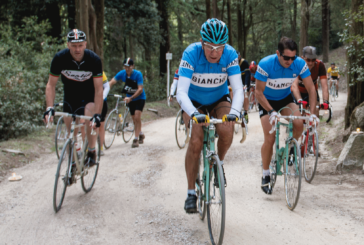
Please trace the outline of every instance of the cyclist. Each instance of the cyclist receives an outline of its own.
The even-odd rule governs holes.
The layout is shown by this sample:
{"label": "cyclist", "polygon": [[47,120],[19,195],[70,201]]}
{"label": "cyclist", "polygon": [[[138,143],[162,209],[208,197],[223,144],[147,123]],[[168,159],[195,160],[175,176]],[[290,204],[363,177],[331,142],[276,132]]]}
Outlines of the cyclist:
{"label": "cyclist", "polygon": [[[309,69],[310,69],[311,77],[315,86],[317,98],[317,102],[316,105],[319,105],[320,99],[318,92],[318,80],[320,79],[322,87],[322,91],[323,103],[324,108],[328,108],[328,103],[329,105],[328,99],[329,95],[328,94],[328,88],[326,70],[325,66],[323,62],[317,59],[316,47],[311,46],[307,46],[303,48],[302,57],[306,62]],[[292,91],[298,103],[308,104],[309,100],[309,95],[307,90],[304,85],[301,77],[299,76],[295,81],[291,88]],[[315,107],[315,113],[318,118],[319,115],[319,109]]]}
{"label": "cyclist", "polygon": [[[255,74],[257,67],[257,66],[255,61],[251,61],[250,65],[249,66],[250,77],[250,81],[247,97],[248,101],[249,99],[249,98],[251,91],[251,85],[255,85]],[[249,105],[249,102],[248,103]]]}
{"label": "cyclist", "polygon": [[[52,113],[51,121],[53,121],[54,110],[53,108],[57,82],[60,75],[64,86],[64,102],[63,111],[69,113],[74,113],[80,115],[90,116],[95,123],[94,127],[100,127],[102,104],[102,95],[103,91],[102,78],[102,65],[100,57],[90,50],[86,49],[86,37],[85,33],[77,29],[73,29],[67,36],[67,49],[62,50],[55,55],[51,64],[49,78],[46,88],[46,99],[47,109],[44,115],[44,122],[47,122],[49,113]],[[89,143],[87,163],[91,166],[96,165],[96,153],[95,149],[97,136],[91,136],[91,121],[90,124],[86,124],[87,138]],[[64,121],[70,133],[72,118],[64,118]]]}
{"label": "cyclist", "polygon": [[[339,82],[340,76],[339,72],[339,68],[335,66],[335,63],[331,63],[331,67],[329,69],[328,67],[327,74],[327,78],[330,79],[330,88],[331,88],[333,81],[333,80],[337,80],[336,87],[336,96],[338,97]],[[330,78],[331,76],[331,80]]]}
{"label": "cyclist", "polygon": [[138,145],[144,143],[145,136],[141,130],[141,117],[143,109],[145,104],[146,96],[145,92],[143,88],[143,76],[141,72],[134,69],[134,61],[130,58],[128,58],[123,61],[124,66],[124,70],[118,72],[115,76],[110,82],[110,87],[117,83],[115,82],[121,81],[125,83],[122,93],[126,93],[127,97],[123,99],[129,107],[132,118],[135,128],[135,137],[132,144],[132,148],[140,147]]}
{"label": "cyclist", "polygon": [[[238,118],[240,113],[244,98],[243,90],[237,54],[235,50],[230,45],[226,44],[228,37],[228,29],[225,23],[217,19],[213,18],[203,23],[200,31],[201,37],[200,42],[193,43],[185,49],[179,69],[179,79],[177,93],[177,100],[184,112],[183,114],[184,122],[189,122],[191,118],[201,118],[205,119],[205,114],[209,113],[213,118],[221,118],[229,113],[228,117]],[[196,203],[197,198],[195,190],[195,182],[198,169],[198,163],[203,144],[203,126],[207,124],[196,124],[192,130],[192,134],[185,158],[185,164],[188,186],[187,197],[184,208],[188,214],[197,212]],[[224,124],[220,124],[216,127],[219,138],[217,145],[219,158],[223,161],[226,154],[232,142],[234,126],[234,122],[225,122]],[[234,93],[234,99],[231,105],[227,83],[228,76]]]}
{"label": "cyclist", "polygon": [[[240,52],[237,52],[238,56],[239,65],[241,74],[242,81],[244,86],[246,86],[247,90],[248,92],[250,88],[250,78],[249,63],[245,59],[241,57]],[[247,96],[245,96],[244,101],[244,106],[243,104],[244,110],[243,116],[245,117],[247,123],[248,121],[248,113],[247,113],[249,109],[249,95]]]}
{"label": "cyclist", "polygon": [[[278,45],[278,49],[275,54],[265,57],[260,61],[255,75],[256,83],[256,97],[259,103],[259,112],[264,135],[264,142],[261,148],[262,161],[263,165],[263,174],[261,188],[266,194],[272,194],[272,190],[270,186],[270,173],[269,166],[272,156],[273,150],[273,146],[275,142],[275,135],[269,133],[273,125],[278,114],[277,111],[284,107],[288,107],[293,110],[297,110],[299,106],[294,103],[290,88],[297,76],[301,76],[304,84],[310,95],[313,98],[311,104],[311,120],[317,119],[314,113],[316,98],[316,92],[310,74],[308,67],[304,60],[296,56],[297,48],[297,44],[291,39],[286,37],[282,37]],[[303,130],[303,124],[302,120],[293,120],[294,129],[293,136],[298,140]],[[281,110],[281,115],[290,115],[292,110],[286,109]],[[294,115],[299,116],[301,112],[295,111]]]}
{"label": "cyclist", "polygon": [[99,131],[100,140],[101,150],[100,155],[102,156],[104,155],[103,146],[105,138],[105,130],[104,126],[107,113],[108,109],[107,100],[107,96],[110,90],[110,86],[105,73],[103,71],[103,106],[101,116],[101,123]]}
{"label": "cyclist", "polygon": [[171,101],[173,100],[173,96],[175,95],[177,87],[179,77],[178,73],[178,69],[177,69],[174,75],[173,83],[172,83],[170,91],[170,95],[169,100]]}

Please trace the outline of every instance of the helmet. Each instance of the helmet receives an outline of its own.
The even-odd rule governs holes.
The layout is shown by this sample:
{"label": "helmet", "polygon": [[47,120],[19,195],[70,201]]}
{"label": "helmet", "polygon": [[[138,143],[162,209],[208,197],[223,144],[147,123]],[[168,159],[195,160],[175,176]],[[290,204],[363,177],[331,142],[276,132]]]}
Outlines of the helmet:
{"label": "helmet", "polygon": [[310,59],[316,59],[317,57],[316,48],[312,46],[307,46],[303,48],[302,56],[307,58]]}
{"label": "helmet", "polygon": [[209,19],[203,24],[202,24],[200,32],[203,41],[204,41],[215,44],[225,44],[228,40],[228,29],[225,23],[215,18],[211,18],[213,19]]}
{"label": "helmet", "polygon": [[249,69],[252,73],[255,73],[257,68],[256,62],[254,61],[253,60],[250,64]]}
{"label": "helmet", "polygon": [[77,29],[73,29],[72,31],[67,34],[67,41],[70,42],[74,43],[77,42],[81,42],[86,41],[86,34],[82,31]]}
{"label": "helmet", "polygon": [[334,61],[332,64],[331,62],[331,65],[335,65]]}

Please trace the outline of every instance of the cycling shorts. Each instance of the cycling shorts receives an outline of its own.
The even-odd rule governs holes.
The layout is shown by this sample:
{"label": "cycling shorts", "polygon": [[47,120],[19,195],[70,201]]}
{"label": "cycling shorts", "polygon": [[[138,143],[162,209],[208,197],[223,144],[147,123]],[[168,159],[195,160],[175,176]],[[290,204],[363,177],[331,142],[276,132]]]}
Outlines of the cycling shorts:
{"label": "cycling shorts", "polygon": [[194,101],[191,101],[194,106],[198,109],[202,110],[204,114],[208,115],[208,113],[211,113],[213,109],[217,106],[218,106],[219,103],[227,101],[228,102],[231,104],[231,99],[229,94],[226,94],[217,101],[209,105],[203,105],[198,102]]}
{"label": "cycling shorts", "polygon": [[107,101],[105,100],[104,99],[103,106],[101,114],[101,122],[104,122],[105,120],[105,118],[107,114],[108,108]]}
{"label": "cycling shorts", "polygon": [[67,100],[69,101],[64,100],[63,105],[63,112],[79,115],[84,115],[84,112],[85,108],[88,103],[93,103],[93,101],[77,100]]}
{"label": "cycling shorts", "polygon": [[338,79],[338,76],[331,76],[331,79],[336,80]]}
{"label": "cycling shorts", "polygon": [[[293,94],[289,94],[287,97],[281,100],[275,101],[277,100],[268,100],[269,103],[273,108],[277,113],[281,108],[285,107],[291,103],[296,103],[296,101],[292,95]],[[259,103],[259,110],[260,118],[268,114],[268,113]]]}
{"label": "cycling shorts", "polygon": [[145,100],[141,99],[138,100],[132,101],[128,104],[128,105],[131,115],[134,115],[136,110],[138,110],[142,112],[145,104]]}

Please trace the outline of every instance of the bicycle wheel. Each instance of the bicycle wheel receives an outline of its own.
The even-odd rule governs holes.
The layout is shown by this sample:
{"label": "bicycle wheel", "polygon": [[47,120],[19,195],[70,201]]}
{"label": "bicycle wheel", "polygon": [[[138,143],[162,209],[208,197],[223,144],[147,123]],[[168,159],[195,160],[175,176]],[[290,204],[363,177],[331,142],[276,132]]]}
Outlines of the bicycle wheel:
{"label": "bicycle wheel", "polygon": [[304,149],[304,156],[302,156],[303,160],[303,172],[306,182],[311,183],[315,175],[318,159],[318,153],[319,149],[318,144],[318,138],[317,133],[315,130],[314,132],[310,132],[307,140],[305,140]]}
{"label": "bicycle wheel", "polygon": [[197,188],[196,193],[198,198],[197,203],[197,207],[200,219],[203,220],[204,220],[206,214],[206,210],[205,195],[204,196],[205,190],[205,178],[206,180],[204,173],[204,160],[202,155],[203,151],[202,150],[199,161],[199,171],[197,175],[196,182],[197,183],[199,187]]}
{"label": "bicycle wheel", "polygon": [[224,235],[225,223],[226,208],[225,191],[225,184],[223,172],[222,168],[221,163],[217,155],[213,155],[210,159],[211,163],[214,167],[210,169],[209,194],[208,192],[209,201],[206,205],[207,209],[207,216],[208,224],[210,239],[213,245],[218,245],[222,244]]}
{"label": "bicycle wheel", "polygon": [[128,143],[132,137],[134,133],[135,128],[134,125],[131,115],[129,110],[126,110],[124,118],[124,120],[122,128],[122,133],[123,139],[125,143]]}
{"label": "bicycle wheel", "polygon": [[105,126],[105,136],[104,145],[106,149],[110,148],[115,138],[115,137],[120,121],[119,117],[118,112],[115,108],[113,111],[111,111],[106,120],[105,123],[104,128]]}
{"label": "bicycle wheel", "polygon": [[55,148],[57,157],[59,160],[59,156],[67,139],[67,130],[66,126],[63,122],[63,116],[61,116],[58,120],[55,135]]}
{"label": "bicycle wheel", "polygon": [[177,113],[175,125],[175,135],[177,144],[180,149],[184,148],[186,144],[187,134],[186,126],[183,120],[182,111],[183,110],[179,110],[179,112]]}
{"label": "bicycle wheel", "polygon": [[255,100],[254,93],[250,93],[249,98],[249,112],[253,109]]}
{"label": "bicycle wheel", "polygon": [[71,139],[68,139],[66,143],[65,143],[60,156],[55,177],[55,180],[53,196],[53,207],[55,212],[57,213],[60,209],[62,205],[64,198],[68,182],[68,177],[70,164],[72,161],[72,157],[73,149]]}
{"label": "bicycle wheel", "polygon": [[236,123],[235,122],[234,129],[235,134],[238,134],[240,126],[240,124]]}
{"label": "bicycle wheel", "polygon": [[[289,156],[288,159],[285,159],[285,171],[284,175],[285,185],[286,200],[287,206],[290,210],[294,210],[298,202],[300,193],[301,183],[301,168],[302,170],[301,161],[301,154],[300,150],[299,145],[296,139],[291,139],[291,141],[285,146],[288,147],[293,144],[294,148],[294,154]],[[293,164],[288,164],[290,160]]]}
{"label": "bicycle wheel", "polygon": [[[100,139],[98,135],[96,142],[95,149],[96,147],[96,160],[97,164],[91,167],[85,165],[81,173],[81,185],[84,192],[87,193],[91,190],[95,182],[97,175],[99,167],[100,155],[101,148],[100,143]],[[84,159],[84,163],[85,162],[87,158],[88,148],[88,142],[86,138],[86,145],[85,150],[83,155]]]}
{"label": "bicycle wheel", "polygon": [[273,151],[272,158],[271,160],[269,170],[270,168],[270,178],[271,188],[273,189],[277,180],[277,169],[276,152],[276,144],[274,144],[273,147]]}

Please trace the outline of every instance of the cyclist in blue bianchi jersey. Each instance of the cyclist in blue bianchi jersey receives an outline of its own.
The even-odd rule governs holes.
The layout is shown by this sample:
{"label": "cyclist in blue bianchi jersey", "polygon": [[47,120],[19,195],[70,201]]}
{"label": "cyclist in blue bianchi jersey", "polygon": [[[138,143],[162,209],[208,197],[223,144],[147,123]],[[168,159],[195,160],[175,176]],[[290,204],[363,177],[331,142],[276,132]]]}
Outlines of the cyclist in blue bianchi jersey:
{"label": "cyclist in blue bianchi jersey", "polygon": [[[269,166],[273,151],[273,146],[275,142],[275,134],[269,134],[277,116],[277,111],[284,107],[288,107],[295,111],[294,115],[299,116],[298,106],[293,99],[290,88],[294,81],[301,77],[305,87],[309,91],[311,114],[310,121],[316,120],[315,110],[316,102],[316,93],[309,68],[304,60],[296,56],[297,50],[297,44],[291,39],[286,37],[282,37],[278,45],[278,49],[275,54],[265,57],[260,61],[255,75],[256,83],[256,97],[259,103],[259,112],[264,135],[264,142],[261,149],[263,168],[263,174],[261,188],[266,194],[272,194],[272,189],[270,185],[270,173]],[[303,120],[294,120],[293,125],[294,129],[293,134],[294,138],[298,140],[303,130]],[[290,115],[292,110],[286,109],[281,110],[281,115]],[[293,149],[291,147],[291,155]],[[299,92],[299,90],[292,92]]]}
{"label": "cyclist in blue bianchi jersey", "polygon": [[[209,113],[211,117],[217,118],[221,118],[226,115],[230,118],[238,119],[243,103],[244,97],[237,53],[230,45],[226,44],[228,40],[228,29],[224,22],[214,18],[206,21],[201,27],[200,33],[202,37],[199,42],[194,43],[188,46],[184,52],[182,58],[179,68],[179,80],[177,90],[177,100],[184,112],[183,115],[184,122],[189,122],[192,117],[205,118],[205,114]],[[188,184],[188,190],[184,208],[188,214],[197,212],[196,204],[197,198],[195,190],[195,182],[198,169],[198,163],[203,144],[203,130],[202,126],[207,124],[197,124],[193,127],[191,137],[185,159],[185,166]],[[219,138],[217,145],[219,158],[223,160],[232,142],[233,136],[234,122],[226,122],[223,124],[218,124],[216,128]],[[234,94],[234,99],[231,105],[227,82],[228,77]]]}

